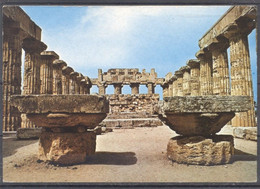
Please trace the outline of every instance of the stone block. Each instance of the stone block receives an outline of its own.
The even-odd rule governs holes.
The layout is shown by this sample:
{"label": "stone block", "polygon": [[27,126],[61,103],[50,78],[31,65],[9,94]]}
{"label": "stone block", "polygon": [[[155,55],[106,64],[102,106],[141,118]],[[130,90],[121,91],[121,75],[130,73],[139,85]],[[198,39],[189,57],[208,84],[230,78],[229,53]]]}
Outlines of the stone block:
{"label": "stone block", "polygon": [[95,153],[96,143],[96,135],[94,132],[74,133],[58,133],[46,132],[42,132],[39,141],[39,145],[38,158],[41,160],[57,164],[68,165],[85,162],[87,156]]}
{"label": "stone block", "polygon": [[234,153],[234,145],[233,136],[229,135],[215,135],[210,138],[206,138],[202,136],[190,136],[192,137],[179,136],[171,138],[168,144],[167,149],[167,155],[169,159],[178,163],[188,164],[203,165],[210,165],[225,164],[230,162],[231,158]]}
{"label": "stone block", "polygon": [[39,138],[42,131],[42,129],[40,128],[19,128],[16,133],[17,140],[18,139],[37,139]]}

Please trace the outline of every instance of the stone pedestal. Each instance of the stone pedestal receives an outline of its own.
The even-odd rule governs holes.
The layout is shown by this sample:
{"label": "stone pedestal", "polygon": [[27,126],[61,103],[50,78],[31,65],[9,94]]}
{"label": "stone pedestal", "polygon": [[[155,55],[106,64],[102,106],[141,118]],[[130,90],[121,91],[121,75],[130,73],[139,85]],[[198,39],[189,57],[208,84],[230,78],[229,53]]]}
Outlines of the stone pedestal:
{"label": "stone pedestal", "polygon": [[193,136],[189,137],[185,136],[178,136],[170,139],[167,148],[167,155],[169,159],[178,163],[190,164],[201,165],[211,165],[224,164],[229,163],[231,159],[234,154],[234,143],[232,135],[215,135],[206,138],[202,136]]}
{"label": "stone pedestal", "polygon": [[60,132],[62,133],[48,132],[43,132],[40,137],[39,142],[39,146],[38,157],[40,160],[52,162],[59,164],[68,165],[73,164],[84,163],[86,160],[86,156],[90,155],[95,153],[96,143],[96,135],[94,132],[72,133]]}
{"label": "stone pedestal", "polygon": [[42,131],[39,142],[39,160],[48,161],[59,164],[67,165],[84,162],[86,160],[86,156],[95,153],[96,137],[94,132],[88,132],[88,130],[93,129],[105,118],[109,110],[108,102],[105,97],[94,95],[37,95],[17,96],[13,96],[10,103],[18,108],[20,112],[25,113],[29,119],[37,125],[42,127]]}

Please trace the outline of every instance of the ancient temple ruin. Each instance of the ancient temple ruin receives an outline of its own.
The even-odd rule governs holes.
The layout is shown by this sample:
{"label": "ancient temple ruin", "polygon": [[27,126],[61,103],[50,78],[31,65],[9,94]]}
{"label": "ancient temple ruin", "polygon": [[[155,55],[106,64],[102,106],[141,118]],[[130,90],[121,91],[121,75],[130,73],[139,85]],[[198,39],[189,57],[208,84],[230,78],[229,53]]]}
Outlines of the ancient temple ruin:
{"label": "ancient temple ruin", "polygon": [[[169,72],[164,78],[158,78],[154,68],[149,72],[135,68],[131,69],[110,69],[104,73],[99,69],[97,78],[92,78],[77,72],[64,61],[60,59],[59,55],[53,51],[46,51],[47,47],[41,40],[41,28],[35,24],[19,6],[5,6],[3,10],[3,70],[2,74],[3,84],[3,131],[15,131],[19,128],[28,128],[41,127],[45,128],[40,138],[41,145],[40,152],[46,151],[46,141],[64,138],[82,138],[85,142],[91,140],[91,146],[85,147],[90,151],[84,153],[79,160],[70,161],[74,155],[63,154],[61,160],[53,159],[56,155],[52,153],[49,158],[43,152],[40,157],[44,160],[60,162],[67,164],[83,162],[86,154],[94,153],[95,138],[92,129],[100,124],[107,127],[120,128],[131,128],[141,126],[158,126],[163,124],[158,118],[158,112],[167,110],[164,118],[160,117],[167,124],[176,130],[175,124],[183,126],[179,121],[183,118],[177,116],[172,123],[169,117],[178,112],[178,108],[191,98],[198,107],[186,107],[178,113],[191,113],[194,117],[194,124],[201,121],[201,113],[208,120],[213,121],[210,126],[198,133],[193,133],[188,128],[186,133],[180,133],[187,137],[198,135],[209,137],[215,136],[216,132],[235,116],[232,120],[232,126],[255,127],[256,123],[253,95],[252,78],[248,42],[247,37],[255,27],[256,13],[256,6],[233,6],[221,17],[199,41],[199,50],[196,54],[197,59],[188,60],[187,63],[173,73]],[[156,84],[163,88],[164,103],[163,110],[158,111],[159,101],[159,95],[155,93]],[[233,152],[232,135],[227,139],[221,137],[216,140],[221,141],[226,141],[230,147],[225,155],[227,163]],[[21,61],[22,48],[25,52],[25,58],[23,82],[23,89],[21,90]],[[70,140],[59,140],[77,146],[72,150],[76,155],[80,144]],[[222,120],[217,130],[207,135],[209,127],[217,124],[219,120]],[[110,95],[105,94],[107,85],[114,85],[114,94]],[[123,85],[130,85],[132,94],[122,94]],[[99,95],[90,95],[90,88],[96,85],[99,90]],[[147,94],[139,94],[139,85],[145,85],[148,89]],[[212,103],[212,107],[204,111],[202,107],[209,102]],[[80,104],[81,100],[85,102],[92,99],[94,104]],[[229,69],[227,49],[230,48],[230,67]],[[83,121],[76,122],[74,118],[75,114],[80,114],[78,118]],[[35,107],[25,107],[29,103],[34,103]],[[178,147],[178,138],[172,142]],[[54,105],[45,107],[43,102]],[[175,101],[180,102],[179,107],[174,105]],[[70,110],[70,102],[76,109]],[[213,161],[213,164],[223,163],[220,159],[217,163]],[[225,122],[221,119],[226,115],[233,115],[225,117]],[[93,118],[91,124],[85,123]],[[170,152],[172,148],[169,148],[169,156],[173,156]],[[62,158],[69,159],[65,162]],[[230,104],[226,108],[225,103]],[[42,104],[45,109],[38,105]],[[195,122],[198,116],[199,121]],[[176,157],[172,159],[177,161]],[[242,98],[243,102],[239,103]],[[208,139],[202,138],[203,141]],[[88,132],[92,132],[89,136]],[[76,125],[71,120],[75,121]]]}

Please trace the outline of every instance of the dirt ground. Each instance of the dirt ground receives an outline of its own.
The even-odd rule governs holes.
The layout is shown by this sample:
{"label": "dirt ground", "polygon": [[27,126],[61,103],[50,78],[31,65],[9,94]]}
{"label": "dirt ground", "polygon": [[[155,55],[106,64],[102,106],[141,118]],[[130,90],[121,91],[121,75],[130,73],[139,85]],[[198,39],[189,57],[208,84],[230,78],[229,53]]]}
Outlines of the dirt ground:
{"label": "dirt ground", "polygon": [[[150,128],[121,129],[116,129],[112,132],[97,136],[97,145],[96,154],[88,158],[86,163],[72,166],[60,167],[37,161],[37,154],[38,140],[17,140],[13,137],[4,137],[3,142],[3,178],[4,182],[256,182],[257,176],[257,146],[256,142],[239,139],[235,139],[235,155],[232,162],[226,165],[204,166],[189,165],[173,163],[167,159],[166,152],[167,143],[170,138],[176,135],[173,131],[166,126]],[[231,132],[231,126],[225,126],[221,132],[226,134]]]}

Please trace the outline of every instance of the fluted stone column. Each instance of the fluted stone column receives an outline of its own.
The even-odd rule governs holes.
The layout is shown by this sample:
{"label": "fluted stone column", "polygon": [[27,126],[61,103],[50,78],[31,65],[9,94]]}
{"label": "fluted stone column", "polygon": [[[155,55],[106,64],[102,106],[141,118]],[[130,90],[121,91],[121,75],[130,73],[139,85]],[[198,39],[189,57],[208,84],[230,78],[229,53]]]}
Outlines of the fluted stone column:
{"label": "fluted stone column", "polygon": [[76,94],[81,94],[80,91],[80,87],[81,89],[80,84],[81,86],[81,80],[84,79],[84,76],[80,73],[79,72],[76,78],[76,83],[75,88],[76,86],[75,90]]}
{"label": "fluted stone column", "polygon": [[221,44],[216,44],[211,46],[213,69],[213,94],[216,95],[229,95],[230,93],[229,75],[228,60],[227,53],[227,49],[222,47],[225,47],[224,44],[220,43]]}
{"label": "fluted stone column", "polygon": [[118,95],[121,94],[122,94],[122,87],[123,87],[122,83],[115,83],[113,84],[114,88],[114,94]]}
{"label": "fluted stone column", "polygon": [[180,69],[183,73],[183,95],[186,96],[190,95],[191,94],[190,85],[190,67],[188,66],[184,66]]}
{"label": "fluted stone column", "polygon": [[179,70],[175,72],[175,76],[177,77],[177,96],[183,96],[183,72]]}
{"label": "fluted stone column", "polygon": [[211,95],[213,94],[212,81],[212,57],[211,53],[208,53],[207,51],[207,53],[196,55],[197,57],[200,61],[200,95]]}
{"label": "fluted stone column", "polygon": [[45,51],[41,53],[41,63],[40,72],[41,84],[40,93],[43,94],[52,94],[53,92],[53,62],[54,60],[59,58],[59,56],[53,51]]}
{"label": "fluted stone column", "polygon": [[53,62],[53,94],[62,94],[63,89],[62,74],[62,68],[68,65],[62,60],[58,60],[58,59]]}
{"label": "fluted stone column", "polygon": [[173,81],[171,77],[170,80],[168,82],[169,87],[168,88],[168,96],[171,97],[173,96]]}
{"label": "fluted stone column", "polygon": [[176,75],[173,75],[172,80],[173,82],[172,87],[173,85],[172,89],[173,87],[172,92],[172,96],[177,96],[178,88],[177,78]]}
{"label": "fluted stone column", "polygon": [[71,73],[75,71],[70,67],[66,66],[62,68],[62,94],[70,94],[70,73]]}
{"label": "fluted stone column", "polygon": [[19,28],[4,27],[3,44],[3,69],[2,73],[3,85],[3,131],[13,131],[17,130],[17,128],[21,127],[21,115],[17,108],[10,105],[9,100],[11,95],[17,94],[21,94],[21,57],[22,49],[21,36],[21,32]]}
{"label": "fluted stone column", "polygon": [[[40,73],[41,57],[40,53],[46,49],[48,47],[42,42],[31,38],[27,38],[23,40],[23,48],[25,51],[24,73],[23,82],[23,89],[22,93],[23,95],[34,94],[40,94]],[[27,120],[26,114],[21,114],[21,120],[22,118],[21,127],[24,128],[34,128],[36,127],[28,118]]]}
{"label": "fluted stone column", "polygon": [[84,77],[80,82],[80,93],[78,94],[88,94],[87,91],[87,86],[86,88],[87,85],[86,80]]}
{"label": "fluted stone column", "polygon": [[91,79],[90,81],[89,77],[85,76],[86,83],[85,90],[85,94],[90,94],[90,90],[92,86]]}
{"label": "fluted stone column", "polygon": [[99,90],[99,95],[105,95],[106,93],[106,88],[107,86],[105,82],[104,83],[100,83],[98,86]]}
{"label": "fluted stone column", "polygon": [[155,84],[154,83],[150,83],[148,82],[146,86],[147,86],[148,90],[148,94],[154,94],[155,92]]}
{"label": "fluted stone column", "polygon": [[69,90],[69,94],[76,94],[76,84],[77,86],[76,82],[78,74],[77,72],[71,72],[70,75]]}
{"label": "fluted stone column", "polygon": [[168,97],[168,87],[169,87],[168,83],[164,82],[161,86],[163,89],[163,97]]}
{"label": "fluted stone column", "polygon": [[200,74],[200,64],[199,60],[193,59],[192,59],[188,61],[187,64],[190,68],[190,86],[191,94],[189,95],[194,96],[199,96],[200,94],[200,80],[199,82]]}
{"label": "fluted stone column", "polygon": [[230,45],[230,50],[231,72],[231,95],[246,95],[251,97],[251,107],[252,107],[250,111],[243,113],[237,113],[235,117],[232,120],[232,126],[240,126],[245,127],[252,126],[256,126],[254,106],[253,90],[252,83],[252,78],[250,60],[248,41],[247,35],[242,33],[238,33],[229,37]]}
{"label": "fluted stone column", "polygon": [[130,83],[131,90],[131,94],[139,94],[139,87],[140,83]]}

